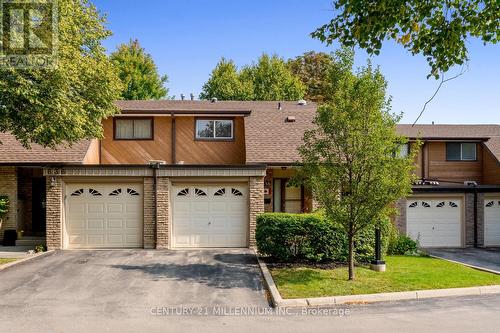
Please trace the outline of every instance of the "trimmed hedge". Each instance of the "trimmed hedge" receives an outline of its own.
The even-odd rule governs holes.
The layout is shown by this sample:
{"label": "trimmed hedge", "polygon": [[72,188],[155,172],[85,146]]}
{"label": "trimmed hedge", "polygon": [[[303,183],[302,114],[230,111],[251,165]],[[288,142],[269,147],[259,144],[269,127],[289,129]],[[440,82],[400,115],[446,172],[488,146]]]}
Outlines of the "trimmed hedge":
{"label": "trimmed hedge", "polygon": [[[265,213],[257,216],[256,240],[259,253],[279,261],[288,262],[304,260],[317,262],[330,261],[341,263],[346,263],[348,259],[348,244],[347,235],[339,225],[329,221],[321,214],[298,214],[276,213]],[[355,258],[357,262],[368,262],[374,258],[374,227],[373,230],[367,230],[359,234],[355,240],[356,250]],[[385,253],[387,246],[387,237],[383,237],[383,250]],[[386,230],[386,223],[383,228],[383,234],[390,234]]]}
{"label": "trimmed hedge", "polygon": [[402,234],[397,234],[396,236],[391,238],[388,245],[388,254],[393,255],[413,255],[418,253],[418,243],[414,240],[407,236]]}

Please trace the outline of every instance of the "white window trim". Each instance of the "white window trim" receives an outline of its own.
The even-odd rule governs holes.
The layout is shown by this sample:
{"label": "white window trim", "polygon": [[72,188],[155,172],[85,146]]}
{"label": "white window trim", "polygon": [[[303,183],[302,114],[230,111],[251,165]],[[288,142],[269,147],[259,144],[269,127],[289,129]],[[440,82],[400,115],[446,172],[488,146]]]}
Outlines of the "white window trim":
{"label": "white window trim", "polygon": [[[195,135],[196,139],[203,140],[233,140],[234,138],[234,120],[232,119],[197,119],[195,120],[196,124],[195,128],[196,132]],[[216,129],[216,122],[218,122],[219,121],[229,121],[231,124],[231,136],[229,137],[217,137],[215,127]],[[205,137],[199,136],[199,129],[198,125],[199,121],[212,121],[213,123],[213,137]]]}

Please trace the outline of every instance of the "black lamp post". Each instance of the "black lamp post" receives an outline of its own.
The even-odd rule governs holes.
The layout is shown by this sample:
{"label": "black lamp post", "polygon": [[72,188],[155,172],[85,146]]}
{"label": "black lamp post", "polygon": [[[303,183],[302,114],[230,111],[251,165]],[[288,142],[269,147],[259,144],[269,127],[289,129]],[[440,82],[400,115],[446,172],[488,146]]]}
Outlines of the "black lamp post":
{"label": "black lamp post", "polygon": [[385,271],[385,261],[382,260],[381,245],[381,231],[379,227],[376,227],[375,232],[375,256],[374,260],[371,261],[371,265],[370,266],[372,270],[379,271]]}

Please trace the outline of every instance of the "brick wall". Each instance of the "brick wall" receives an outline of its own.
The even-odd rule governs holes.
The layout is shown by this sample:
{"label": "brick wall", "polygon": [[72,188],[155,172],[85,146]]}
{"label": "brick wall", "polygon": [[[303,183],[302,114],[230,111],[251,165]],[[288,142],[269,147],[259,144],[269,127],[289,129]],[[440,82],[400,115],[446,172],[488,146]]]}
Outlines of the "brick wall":
{"label": "brick wall", "polygon": [[144,248],[150,249],[154,248],[154,208],[153,185],[153,178],[147,177],[149,178],[144,178],[144,190],[143,188],[144,197],[143,195],[144,200],[143,207],[144,215],[143,219],[144,227],[143,236]]}
{"label": "brick wall", "polygon": [[63,208],[62,187],[62,179],[56,176],[52,182],[51,177],[47,177],[46,188],[47,188],[46,199],[46,243],[49,250],[62,248],[62,219],[63,213],[62,206]]}
{"label": "brick wall", "polygon": [[[465,203],[464,201],[465,209],[465,246],[474,246],[474,193],[467,193],[465,196]],[[480,193],[479,192],[477,202],[477,218],[478,232],[477,236],[478,242],[478,246],[484,246],[484,194]]]}
{"label": "brick wall", "polygon": [[169,215],[170,211],[169,206],[169,178],[161,177],[157,179],[157,240],[156,249],[165,249],[169,247]]}
{"label": "brick wall", "polygon": [[404,198],[400,199],[396,202],[396,208],[398,212],[393,218],[393,220],[394,224],[401,234],[406,234],[407,228],[406,218],[407,200]]}
{"label": "brick wall", "polygon": [[255,248],[256,246],[255,238],[256,220],[256,216],[264,212],[264,177],[250,177],[249,181],[250,207],[249,230],[249,248]]}
{"label": "brick wall", "polygon": [[17,176],[15,167],[0,167],[0,195],[7,195],[9,199],[10,203],[10,208],[8,213],[3,219],[2,224],[0,228],[0,240],[3,240],[4,230],[11,229],[17,230],[17,195],[18,197],[17,188]]}

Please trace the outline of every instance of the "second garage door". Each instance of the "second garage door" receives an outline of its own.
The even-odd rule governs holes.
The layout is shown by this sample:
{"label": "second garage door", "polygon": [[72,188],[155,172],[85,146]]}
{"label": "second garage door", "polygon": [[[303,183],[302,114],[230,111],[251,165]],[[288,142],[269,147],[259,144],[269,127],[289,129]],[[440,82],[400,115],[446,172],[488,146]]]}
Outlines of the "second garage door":
{"label": "second garage door", "polygon": [[485,246],[500,246],[500,198],[485,198],[484,217],[484,224],[485,222],[484,231],[484,238]]}
{"label": "second garage door", "polygon": [[459,199],[441,198],[419,199],[411,198],[407,200],[407,234],[412,238],[419,241],[420,247],[462,247],[461,219],[462,201]]}
{"label": "second garage door", "polygon": [[143,208],[142,185],[138,184],[124,184],[114,183],[112,184],[68,184],[66,188],[66,219],[65,223],[66,247],[71,248],[138,248],[143,246]]}
{"label": "second garage door", "polygon": [[175,185],[172,190],[173,228],[172,237],[173,235],[172,246],[180,248],[207,247],[247,247],[248,221],[248,187],[244,185]]}

